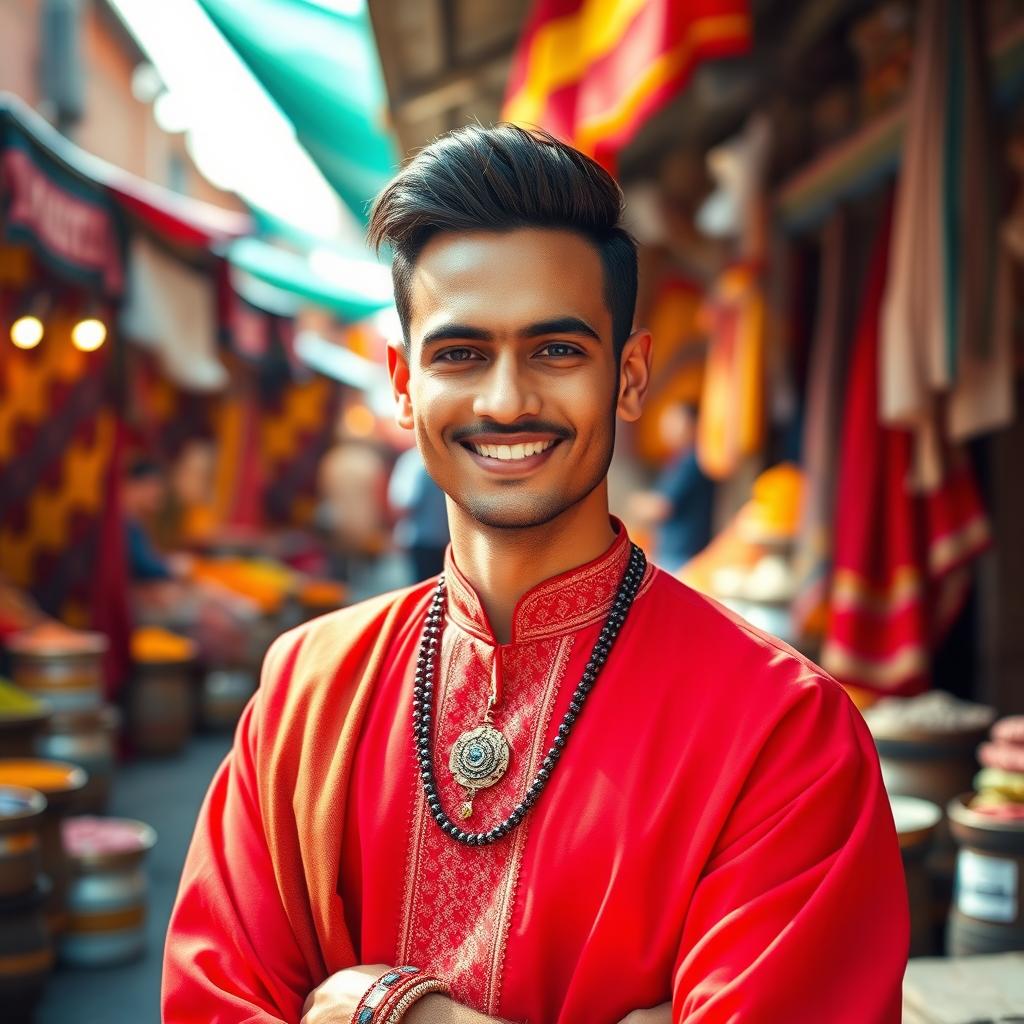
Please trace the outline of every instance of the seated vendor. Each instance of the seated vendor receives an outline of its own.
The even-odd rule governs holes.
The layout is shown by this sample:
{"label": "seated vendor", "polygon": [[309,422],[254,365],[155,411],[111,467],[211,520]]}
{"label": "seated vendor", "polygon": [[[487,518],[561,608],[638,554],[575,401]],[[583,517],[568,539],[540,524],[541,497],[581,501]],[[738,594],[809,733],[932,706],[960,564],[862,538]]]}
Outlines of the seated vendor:
{"label": "seated vendor", "polygon": [[151,460],[140,458],[129,465],[122,488],[127,558],[135,617],[140,624],[159,625],[188,635],[198,643],[202,659],[209,665],[237,664],[245,659],[247,625],[257,612],[244,597],[195,581],[192,576],[193,559],[185,553],[162,553],[155,544],[150,533],[167,499],[167,485],[161,465]]}

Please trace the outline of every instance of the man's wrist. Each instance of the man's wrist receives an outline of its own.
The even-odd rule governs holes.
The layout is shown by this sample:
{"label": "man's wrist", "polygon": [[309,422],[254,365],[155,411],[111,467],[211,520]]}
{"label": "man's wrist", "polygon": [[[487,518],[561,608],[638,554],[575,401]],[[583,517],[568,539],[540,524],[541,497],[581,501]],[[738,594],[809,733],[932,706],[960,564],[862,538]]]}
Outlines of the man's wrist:
{"label": "man's wrist", "polygon": [[445,1024],[453,1020],[452,1011],[453,1001],[448,997],[439,993],[432,993],[415,1002],[404,1017],[403,1024]]}

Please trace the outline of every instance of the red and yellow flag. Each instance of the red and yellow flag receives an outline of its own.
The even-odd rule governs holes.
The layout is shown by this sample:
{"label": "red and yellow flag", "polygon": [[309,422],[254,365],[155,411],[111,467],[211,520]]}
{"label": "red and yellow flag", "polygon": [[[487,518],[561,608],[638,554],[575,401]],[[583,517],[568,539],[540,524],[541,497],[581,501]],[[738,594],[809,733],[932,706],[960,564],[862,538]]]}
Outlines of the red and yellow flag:
{"label": "red and yellow flag", "polygon": [[541,126],[611,168],[620,149],[629,141],[643,122],[685,87],[692,72],[703,60],[740,55],[750,50],[752,31],[748,0],[536,0],[514,60],[502,117],[525,126]]}

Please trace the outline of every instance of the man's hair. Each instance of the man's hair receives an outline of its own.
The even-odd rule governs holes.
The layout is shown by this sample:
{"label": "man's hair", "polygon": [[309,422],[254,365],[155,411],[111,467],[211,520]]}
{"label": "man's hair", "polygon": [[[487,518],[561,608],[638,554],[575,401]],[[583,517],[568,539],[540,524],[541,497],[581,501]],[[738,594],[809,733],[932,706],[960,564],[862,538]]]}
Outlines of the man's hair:
{"label": "man's hair", "polygon": [[522,228],[566,229],[582,236],[597,249],[603,268],[605,301],[611,314],[614,350],[618,356],[631,332],[637,292],[637,259],[635,242],[620,225],[624,196],[613,178],[591,159],[540,130],[529,131],[504,122],[489,128],[471,124],[441,137],[421,151],[376,198],[367,234],[376,251],[390,244],[395,297],[407,347],[409,340],[411,278],[417,258],[430,239],[441,232],[506,231]]}

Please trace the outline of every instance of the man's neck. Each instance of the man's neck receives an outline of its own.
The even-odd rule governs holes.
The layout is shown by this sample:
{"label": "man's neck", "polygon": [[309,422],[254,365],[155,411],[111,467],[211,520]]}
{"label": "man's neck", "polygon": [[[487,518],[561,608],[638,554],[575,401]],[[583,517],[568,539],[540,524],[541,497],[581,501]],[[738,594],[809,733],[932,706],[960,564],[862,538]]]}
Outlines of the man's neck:
{"label": "man's neck", "polygon": [[615,535],[609,516],[606,484],[602,484],[583,500],[548,524],[520,530],[485,527],[449,500],[449,518],[454,558],[456,563],[479,597],[498,643],[507,643],[511,639],[513,615],[518,601],[529,590],[548,579],[598,558],[612,545]]}

